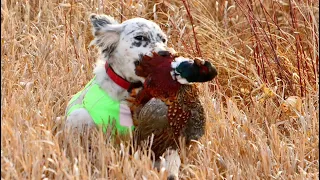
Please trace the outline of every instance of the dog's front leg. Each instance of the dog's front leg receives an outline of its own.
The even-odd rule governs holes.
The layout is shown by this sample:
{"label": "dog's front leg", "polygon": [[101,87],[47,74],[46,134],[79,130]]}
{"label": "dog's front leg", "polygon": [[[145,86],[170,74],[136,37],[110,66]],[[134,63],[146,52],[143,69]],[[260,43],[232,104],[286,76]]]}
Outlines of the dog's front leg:
{"label": "dog's front leg", "polygon": [[68,128],[75,129],[79,129],[77,130],[81,131],[85,128],[83,127],[88,127],[88,128],[96,126],[93,120],[88,111],[84,108],[80,108],[75,110],[67,117],[65,126]]}

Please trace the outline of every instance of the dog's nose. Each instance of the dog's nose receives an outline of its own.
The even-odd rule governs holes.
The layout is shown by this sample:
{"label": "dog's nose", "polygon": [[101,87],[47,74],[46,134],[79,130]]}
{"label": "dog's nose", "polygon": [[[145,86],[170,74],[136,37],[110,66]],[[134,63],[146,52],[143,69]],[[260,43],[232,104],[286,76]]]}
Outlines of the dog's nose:
{"label": "dog's nose", "polygon": [[165,56],[163,57],[167,56],[170,56],[170,52],[168,51],[160,51],[157,53],[161,56]]}
{"label": "dog's nose", "polygon": [[178,53],[172,48],[167,47],[163,50],[159,50],[158,53],[160,56],[166,56],[175,55]]}

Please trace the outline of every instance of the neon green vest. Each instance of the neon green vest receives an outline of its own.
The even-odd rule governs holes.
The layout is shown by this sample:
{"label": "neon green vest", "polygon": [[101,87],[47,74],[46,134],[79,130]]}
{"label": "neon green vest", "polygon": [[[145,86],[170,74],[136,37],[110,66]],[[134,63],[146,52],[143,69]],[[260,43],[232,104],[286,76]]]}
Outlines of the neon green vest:
{"label": "neon green vest", "polygon": [[[85,108],[89,113],[96,125],[102,127],[104,132],[111,126],[113,126],[116,128],[112,128],[112,133],[113,135],[116,131],[120,134],[127,134],[131,128],[132,131],[134,128],[132,121],[132,118],[130,110],[127,105],[122,104],[118,101],[112,99],[105,91],[101,89],[99,85],[95,81],[94,77],[85,87],[85,88],[73,96],[68,104],[67,113],[66,115],[69,116],[71,112],[77,109],[81,108]],[[83,96],[82,104],[74,104],[75,100]]]}

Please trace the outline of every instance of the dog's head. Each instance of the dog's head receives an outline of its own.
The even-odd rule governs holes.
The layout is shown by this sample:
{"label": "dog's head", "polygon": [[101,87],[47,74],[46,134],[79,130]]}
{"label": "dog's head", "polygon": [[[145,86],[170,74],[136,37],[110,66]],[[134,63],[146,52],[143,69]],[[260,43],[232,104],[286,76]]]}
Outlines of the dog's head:
{"label": "dog's head", "polygon": [[119,74],[129,81],[143,81],[143,77],[138,77],[135,73],[135,68],[139,63],[143,55],[152,55],[152,52],[167,51],[167,37],[157,24],[151,21],[141,18],[135,18],[127,20],[120,24],[110,16],[104,15],[91,14],[90,18],[93,28],[93,34],[95,38],[91,44],[95,44],[99,47],[101,55],[100,59],[108,62],[114,69]]}

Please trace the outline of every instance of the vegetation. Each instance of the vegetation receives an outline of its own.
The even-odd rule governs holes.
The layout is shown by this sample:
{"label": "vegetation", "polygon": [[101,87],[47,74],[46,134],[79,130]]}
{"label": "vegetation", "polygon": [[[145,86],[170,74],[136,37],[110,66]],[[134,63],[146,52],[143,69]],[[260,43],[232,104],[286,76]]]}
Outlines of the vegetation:
{"label": "vegetation", "polygon": [[95,179],[99,178],[122,179],[164,179],[166,174],[153,169],[146,147],[138,160],[128,154],[130,147],[124,143],[115,147],[107,134],[103,134],[98,130],[92,130],[81,135],[63,131],[64,113],[65,108],[72,95],[79,91],[93,76],[92,72],[97,55],[96,49],[88,46],[92,39],[91,28],[88,18],[90,13],[104,13],[113,16],[119,21],[139,16],[152,20],[159,24],[169,36],[169,46],[189,57],[199,56],[212,61],[220,72],[216,80],[201,86],[204,106],[207,114],[207,133],[190,153],[186,153],[186,148],[181,149],[182,165],[180,177],[186,179],[319,179],[319,149],[319,85],[319,1],[307,0],[298,1],[290,0],[263,1],[259,0],[175,0],[169,1],[157,0],[153,1],[141,0],[114,1],[110,0],[13,0],[2,0],[1,5],[1,108],[1,179]]}

